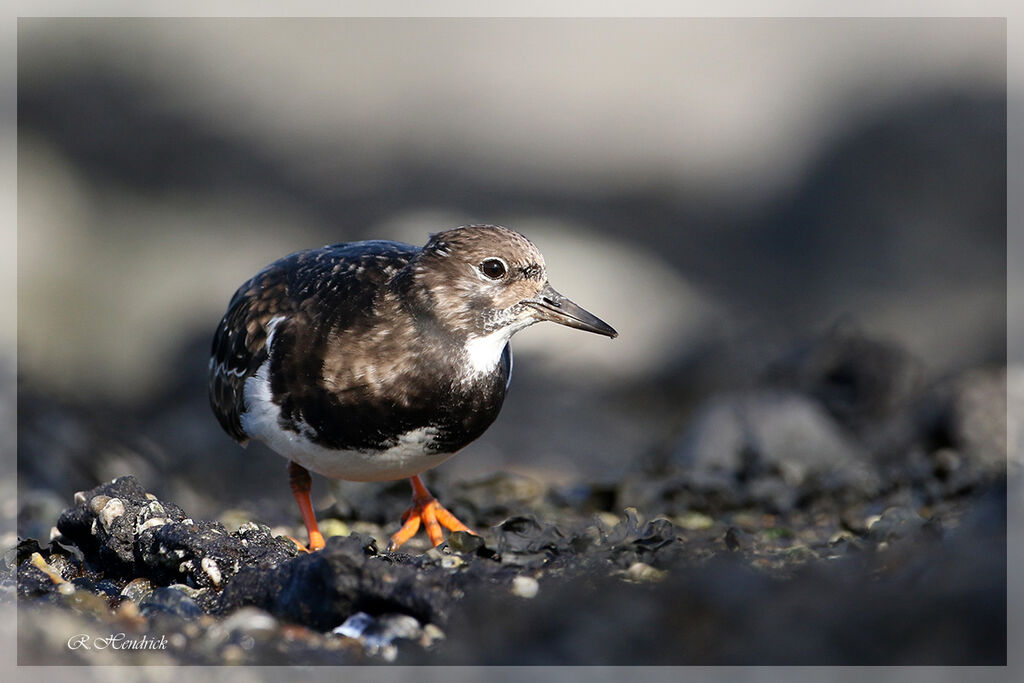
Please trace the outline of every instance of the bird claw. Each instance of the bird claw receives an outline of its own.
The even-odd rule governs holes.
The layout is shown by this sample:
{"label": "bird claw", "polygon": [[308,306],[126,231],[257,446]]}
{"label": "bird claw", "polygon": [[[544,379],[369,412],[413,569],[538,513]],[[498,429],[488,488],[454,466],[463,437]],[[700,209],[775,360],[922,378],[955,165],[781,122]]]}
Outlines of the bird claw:
{"label": "bird claw", "polygon": [[405,512],[402,517],[403,525],[391,538],[388,547],[389,552],[394,552],[402,545],[416,535],[422,523],[432,543],[435,547],[444,541],[443,527],[453,531],[463,531],[477,535],[445,508],[434,497],[424,499],[414,499],[413,504]]}
{"label": "bird claw", "polygon": [[309,546],[304,545],[292,536],[285,536],[294,543],[301,552],[308,553],[314,552],[323,549],[325,546],[325,541],[322,535],[318,531],[310,533],[310,539]]}

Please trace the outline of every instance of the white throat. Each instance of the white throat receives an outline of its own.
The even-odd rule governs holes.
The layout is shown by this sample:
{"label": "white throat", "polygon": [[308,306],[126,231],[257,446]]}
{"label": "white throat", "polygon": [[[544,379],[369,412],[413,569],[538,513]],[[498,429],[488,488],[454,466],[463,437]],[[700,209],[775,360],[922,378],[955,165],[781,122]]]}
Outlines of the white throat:
{"label": "white throat", "polygon": [[473,377],[493,372],[499,363],[502,353],[510,338],[515,332],[515,328],[501,328],[483,336],[470,336],[467,340],[463,349],[467,370],[467,376]]}

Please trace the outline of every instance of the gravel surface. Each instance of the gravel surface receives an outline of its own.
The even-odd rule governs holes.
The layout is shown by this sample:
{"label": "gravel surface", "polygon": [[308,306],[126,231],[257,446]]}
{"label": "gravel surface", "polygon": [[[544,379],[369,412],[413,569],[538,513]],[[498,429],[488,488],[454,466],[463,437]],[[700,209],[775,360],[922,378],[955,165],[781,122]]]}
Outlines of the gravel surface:
{"label": "gravel surface", "polygon": [[[636,455],[628,474],[614,481],[551,482],[508,472],[466,482],[435,481],[435,494],[483,536],[456,533],[436,549],[419,537],[395,554],[383,550],[409,494],[399,484],[374,490],[375,503],[321,508],[327,547],[318,553],[303,553],[288,536],[305,537],[283,488],[274,503],[223,509],[215,518],[198,518],[166,496],[167,480],[124,475],[57,501],[38,483],[24,499],[19,516],[22,537],[3,554],[5,596],[18,595],[21,661],[64,663],[307,664],[1000,664],[1006,660],[1006,463],[996,456],[1005,445],[1005,371],[980,370],[910,389],[860,381],[879,401],[847,391],[840,403],[818,377],[791,364],[773,369],[757,387],[709,396],[662,451]],[[854,375],[871,373],[871,353],[845,357]],[[23,419],[32,445],[33,411],[50,404],[28,401]],[[22,450],[39,459],[23,476],[61,454]],[[88,435],[91,424],[66,411],[63,419]],[[106,636],[122,633],[121,647],[96,648]],[[82,633],[94,648],[68,645]]]}

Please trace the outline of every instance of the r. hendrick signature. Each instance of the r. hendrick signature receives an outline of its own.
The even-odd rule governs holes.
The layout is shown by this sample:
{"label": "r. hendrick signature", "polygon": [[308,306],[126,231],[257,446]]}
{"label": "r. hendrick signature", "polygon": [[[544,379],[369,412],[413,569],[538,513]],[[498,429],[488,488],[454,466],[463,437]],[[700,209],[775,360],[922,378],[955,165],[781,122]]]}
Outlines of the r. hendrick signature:
{"label": "r. hendrick signature", "polygon": [[70,637],[67,642],[67,647],[71,650],[102,650],[106,649],[117,650],[163,650],[167,648],[167,638],[162,635],[158,638],[145,635],[129,638],[124,632],[94,638],[86,634],[77,634]]}

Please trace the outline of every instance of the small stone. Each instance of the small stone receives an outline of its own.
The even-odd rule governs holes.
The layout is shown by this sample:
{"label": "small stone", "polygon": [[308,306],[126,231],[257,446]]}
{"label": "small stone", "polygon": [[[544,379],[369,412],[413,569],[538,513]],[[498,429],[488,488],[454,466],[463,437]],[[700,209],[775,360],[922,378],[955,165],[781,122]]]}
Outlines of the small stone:
{"label": "small stone", "polygon": [[626,570],[625,575],[628,580],[634,581],[640,583],[654,583],[662,580],[667,576],[667,572],[656,568],[642,562],[635,562]]}
{"label": "small stone", "polygon": [[319,525],[320,530],[325,539],[335,536],[348,536],[351,532],[351,528],[343,521],[336,518],[328,518],[321,521]]}
{"label": "small stone", "polygon": [[646,520],[643,514],[635,506],[628,506],[623,511],[623,516],[626,521],[632,521],[636,527],[642,526]]}
{"label": "small stone", "polygon": [[105,530],[109,531],[110,527],[114,520],[124,514],[125,510],[124,504],[119,498],[110,498],[100,511],[97,517],[100,523]]}
{"label": "small stone", "polygon": [[373,617],[365,612],[356,612],[348,617],[343,623],[332,630],[332,633],[352,638],[359,638],[373,621]]}
{"label": "small stone", "polygon": [[237,610],[222,622],[223,628],[229,632],[238,632],[255,635],[268,636],[277,632],[278,622],[273,616],[261,609],[249,606]]}
{"label": "small stone", "polygon": [[463,553],[474,553],[484,546],[484,539],[477,535],[463,531],[456,531],[449,535],[448,542],[449,546],[456,552]]}
{"label": "small stone", "polygon": [[878,519],[873,521],[869,526],[869,538],[876,541],[890,541],[908,536],[920,529],[925,520],[916,512],[906,507],[894,506],[886,509]]}
{"label": "small stone", "polygon": [[702,530],[710,528],[714,524],[714,520],[710,517],[701,513],[691,511],[679,517],[675,520],[675,524],[681,528],[692,531]]}
{"label": "small stone", "polygon": [[737,551],[741,546],[739,530],[736,527],[730,526],[727,530],[724,536],[724,541],[727,548],[731,551]]}
{"label": "small stone", "polygon": [[829,536],[828,542],[831,546],[842,542],[847,542],[854,538],[853,534],[849,531],[842,529]]}
{"label": "small stone", "polygon": [[539,583],[535,578],[528,576],[515,576],[512,582],[511,590],[512,594],[525,599],[532,599],[539,593]]}
{"label": "small stone", "polygon": [[157,613],[171,614],[187,620],[195,619],[202,614],[201,608],[187,595],[183,591],[168,587],[160,587],[152,591],[139,605],[140,611],[143,616],[150,616]]}
{"label": "small stone", "polygon": [[137,578],[127,584],[121,591],[120,595],[137,604],[147,597],[153,590],[153,585],[147,578]]}
{"label": "small stone", "polygon": [[419,641],[423,635],[423,630],[418,620],[407,614],[385,614],[375,617],[363,612],[357,612],[349,617],[344,623],[334,629],[331,633],[361,640],[367,653],[378,655],[386,661],[394,661],[397,655],[396,640]]}
{"label": "small stone", "polygon": [[84,491],[79,491],[74,493],[74,501],[76,505],[84,505],[87,503]]}
{"label": "small stone", "polygon": [[105,598],[85,590],[78,590],[71,593],[67,593],[64,604],[69,606],[77,612],[102,619],[108,617],[110,612],[107,600]]}
{"label": "small stone", "polygon": [[440,560],[440,566],[445,569],[456,569],[466,564],[464,560],[457,555],[443,555]]}
{"label": "small stone", "polygon": [[115,616],[121,621],[127,624],[138,625],[146,622],[140,613],[136,602],[130,600],[126,600],[116,607]]}
{"label": "small stone", "polygon": [[110,496],[102,495],[103,494],[93,497],[89,502],[89,506],[90,510],[93,514],[98,516],[101,511],[110,499]]}
{"label": "small stone", "polygon": [[418,640],[422,632],[422,628],[419,621],[410,615],[402,614],[385,614],[377,617],[376,622],[364,635],[370,644],[390,644],[399,639],[412,640]]}
{"label": "small stone", "polygon": [[244,650],[239,645],[230,644],[225,646],[221,653],[222,659],[226,664],[239,664],[244,660],[245,654]]}
{"label": "small stone", "polygon": [[429,648],[435,643],[446,638],[444,631],[439,627],[432,623],[428,623],[423,628],[423,633],[420,640],[420,644],[422,647]]}

